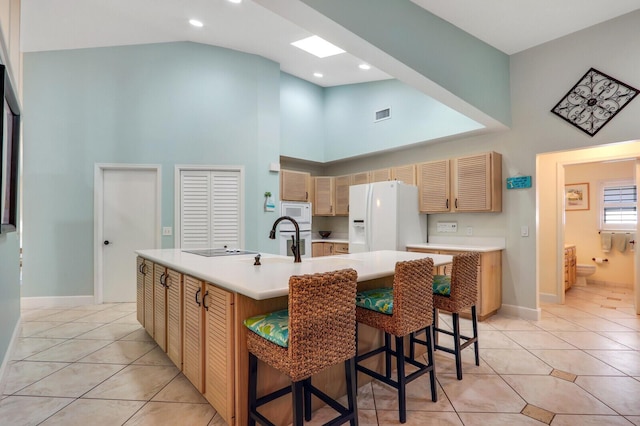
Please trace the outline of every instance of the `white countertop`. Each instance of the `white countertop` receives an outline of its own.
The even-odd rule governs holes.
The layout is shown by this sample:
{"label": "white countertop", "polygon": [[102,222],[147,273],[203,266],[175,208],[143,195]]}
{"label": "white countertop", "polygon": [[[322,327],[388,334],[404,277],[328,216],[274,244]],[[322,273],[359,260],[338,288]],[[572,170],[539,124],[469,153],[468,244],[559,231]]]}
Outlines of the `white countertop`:
{"label": "white countertop", "polygon": [[288,295],[288,283],[290,276],[326,272],[339,269],[352,268],[358,272],[358,282],[393,275],[396,262],[431,257],[436,266],[452,262],[452,257],[447,255],[428,254],[397,251],[384,251],[306,258],[300,263],[294,263],[292,257],[268,254],[262,254],[260,266],[253,266],[255,255],[237,255],[217,257],[206,257],[184,252],[179,249],[136,250],[138,255],[181,272],[212,283],[231,291],[259,300]]}
{"label": "white countertop", "polygon": [[313,238],[312,241],[312,243],[322,242],[335,243],[343,243],[348,244],[350,240],[346,239],[341,239],[337,238],[337,239],[328,238],[324,239],[320,238]]}
{"label": "white countertop", "polygon": [[494,245],[471,245],[455,244],[433,243],[425,243],[421,244],[407,244],[407,249],[411,248],[416,249],[442,250],[461,251],[469,251],[484,252],[499,251],[504,249],[504,246]]}

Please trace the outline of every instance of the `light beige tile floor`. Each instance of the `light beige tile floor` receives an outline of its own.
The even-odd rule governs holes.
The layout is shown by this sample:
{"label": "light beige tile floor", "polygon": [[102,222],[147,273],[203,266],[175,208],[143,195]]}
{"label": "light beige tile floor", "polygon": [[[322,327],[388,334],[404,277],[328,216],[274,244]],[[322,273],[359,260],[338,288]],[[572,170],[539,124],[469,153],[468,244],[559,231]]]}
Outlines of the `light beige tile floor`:
{"label": "light beige tile floor", "polygon": [[[496,315],[479,324],[481,366],[475,366],[471,348],[463,353],[463,381],[456,380],[452,356],[440,351],[436,354],[438,402],[432,402],[427,374],[409,384],[407,389],[408,425],[533,425],[550,424],[554,426],[583,425],[640,425],[640,317],[633,314],[632,293],[624,288],[572,287],[567,293],[565,306],[544,305],[540,321],[527,321]],[[23,310],[22,330],[4,379],[4,393],[0,397],[0,425],[128,425],[225,425],[215,411],[180,372],[136,321],[135,304],[106,304],[69,308]],[[376,381],[360,387],[358,397],[360,425],[398,425],[396,391]],[[332,410],[324,408],[315,413],[311,424],[321,424],[335,416]],[[450,316],[441,315],[441,327],[451,326]],[[462,319],[462,329],[469,333],[470,322]]]}

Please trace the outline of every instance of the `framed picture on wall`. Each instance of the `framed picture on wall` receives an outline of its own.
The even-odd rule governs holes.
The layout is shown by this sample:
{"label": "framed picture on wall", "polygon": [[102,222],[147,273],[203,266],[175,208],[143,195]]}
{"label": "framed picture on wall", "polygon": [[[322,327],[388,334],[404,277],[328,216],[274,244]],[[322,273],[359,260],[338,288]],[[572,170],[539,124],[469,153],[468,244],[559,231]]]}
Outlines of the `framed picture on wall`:
{"label": "framed picture on wall", "polygon": [[589,201],[589,183],[579,183],[575,184],[569,184],[565,185],[565,210],[569,211],[576,210],[589,210],[590,206]]}

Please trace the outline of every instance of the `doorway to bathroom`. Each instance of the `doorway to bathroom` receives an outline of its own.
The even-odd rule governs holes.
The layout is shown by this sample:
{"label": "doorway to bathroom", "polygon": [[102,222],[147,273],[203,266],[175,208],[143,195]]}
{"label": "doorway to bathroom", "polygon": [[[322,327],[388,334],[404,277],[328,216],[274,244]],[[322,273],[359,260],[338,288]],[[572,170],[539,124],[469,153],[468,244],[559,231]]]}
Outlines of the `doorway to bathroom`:
{"label": "doorway to bathroom", "polygon": [[[565,183],[567,183],[566,169],[582,164],[611,162],[627,160],[633,163],[633,178],[637,187],[640,179],[640,140],[627,142],[603,145],[568,151],[537,154],[537,178],[536,199],[538,222],[537,226],[536,271],[539,301],[551,303],[564,303],[564,248],[566,243],[573,243],[565,240],[565,228],[568,216],[577,212],[565,210]],[[634,296],[636,313],[640,314],[640,289],[638,267],[640,250],[635,250],[631,256]],[[592,228],[597,233],[598,224],[594,223]],[[585,235],[592,232],[584,229]],[[593,198],[590,203],[596,203]],[[638,230],[636,225],[635,236]]]}

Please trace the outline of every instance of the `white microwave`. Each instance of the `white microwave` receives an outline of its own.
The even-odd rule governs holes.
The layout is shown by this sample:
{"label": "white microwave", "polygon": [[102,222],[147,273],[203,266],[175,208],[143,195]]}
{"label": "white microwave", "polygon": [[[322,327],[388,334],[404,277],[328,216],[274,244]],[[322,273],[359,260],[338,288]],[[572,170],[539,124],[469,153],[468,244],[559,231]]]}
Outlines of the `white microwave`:
{"label": "white microwave", "polygon": [[[310,230],[310,227],[312,219],[312,214],[311,203],[307,202],[281,201],[280,204],[280,216],[288,216],[292,218],[297,222],[301,229],[305,229]],[[281,223],[285,225],[285,222]]]}

